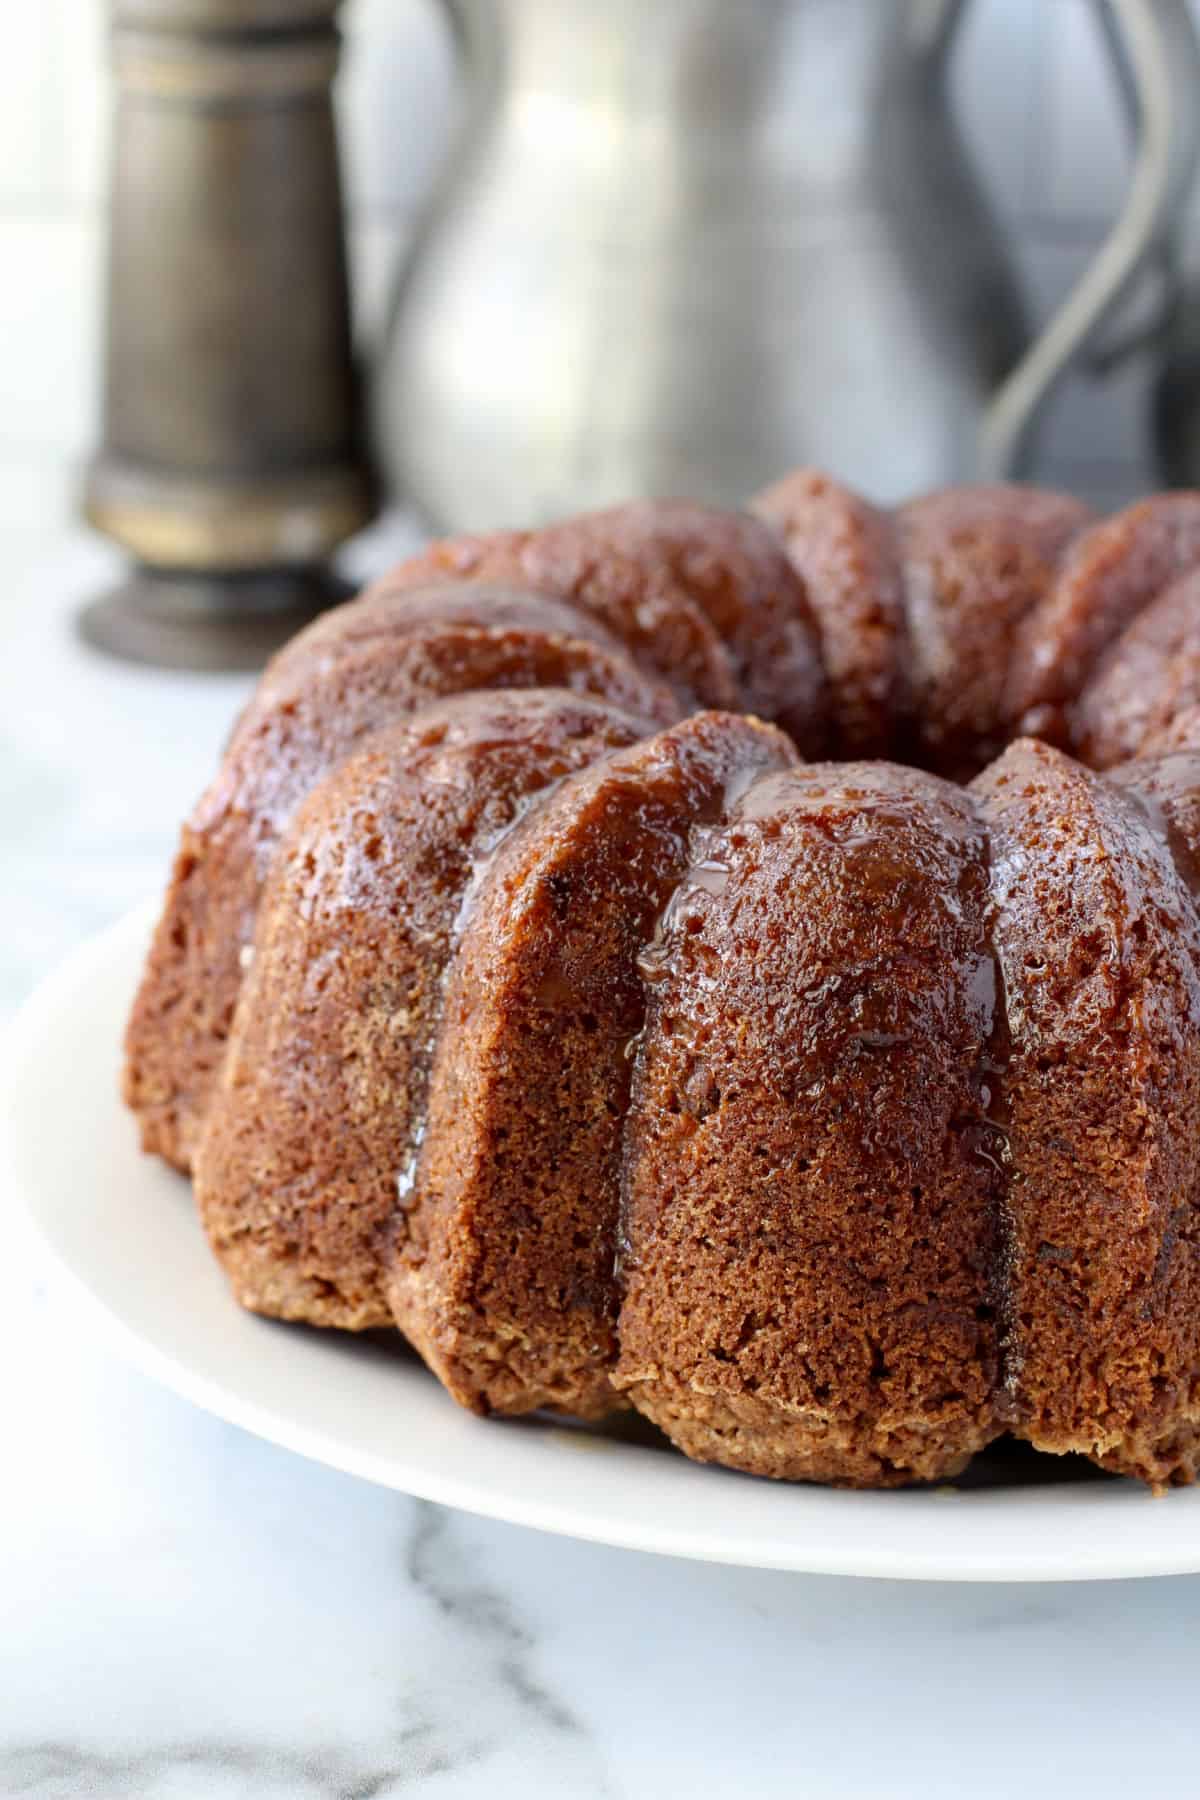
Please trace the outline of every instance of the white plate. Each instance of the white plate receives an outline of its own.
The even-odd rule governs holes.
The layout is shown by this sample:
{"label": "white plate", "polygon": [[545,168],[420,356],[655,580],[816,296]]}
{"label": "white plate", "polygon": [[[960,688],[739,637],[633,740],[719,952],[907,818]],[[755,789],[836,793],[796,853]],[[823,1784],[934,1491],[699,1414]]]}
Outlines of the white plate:
{"label": "white plate", "polygon": [[143,908],[76,953],[30,1000],[11,1029],[0,1079],[0,1164],[51,1252],[89,1295],[140,1368],[213,1413],[301,1454],[395,1489],[505,1520],[620,1546],[767,1568],[923,1579],[1081,1579],[1200,1571],[1200,1486],[1154,1502],[1136,1485],[1084,1474],[1071,1460],[981,1458],[967,1487],[868,1494],[785,1486],[695,1465],[637,1431],[589,1431],[543,1420],[483,1422],[458,1410],[416,1360],[388,1345],[256,1320],[235,1307],[205,1246],[185,1183],[139,1152],[134,1125],[117,1100],[119,1041],[154,914]]}

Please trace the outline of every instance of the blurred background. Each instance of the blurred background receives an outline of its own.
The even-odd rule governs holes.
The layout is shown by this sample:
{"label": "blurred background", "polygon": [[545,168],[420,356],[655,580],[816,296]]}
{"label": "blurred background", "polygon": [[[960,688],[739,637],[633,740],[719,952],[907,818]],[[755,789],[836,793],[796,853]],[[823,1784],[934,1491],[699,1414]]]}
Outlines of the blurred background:
{"label": "blurred background", "polygon": [[[105,208],[110,162],[110,120],[114,83],[109,61],[109,0],[41,0],[10,9],[8,49],[0,69],[0,524],[9,556],[33,553],[75,516],[84,462],[97,440],[102,371]],[[345,41],[336,99],[348,210],[348,234],[356,333],[365,350],[379,338],[391,281],[449,134],[454,86],[453,55],[445,16],[435,0],[351,0],[341,15]]]}
{"label": "blurred background", "polygon": [[[72,521],[83,460],[96,444],[102,351],[101,305],[111,92],[105,0],[43,0],[9,9],[5,57],[0,68],[0,488],[0,518],[8,560],[31,553]],[[1035,320],[1046,318],[1100,243],[1125,193],[1131,144],[1093,7],[1086,0],[972,0],[948,74],[954,110],[1010,244]],[[345,47],[335,93],[343,162],[355,334],[368,362],[380,343],[392,284],[450,133],[456,77],[447,16],[434,0],[347,0],[342,12]],[[1116,502],[1155,480],[1147,411],[1155,355],[1143,350],[1104,378],[1075,371],[1051,400],[1036,436],[1033,469],[1037,479],[1077,490],[1102,503]]]}

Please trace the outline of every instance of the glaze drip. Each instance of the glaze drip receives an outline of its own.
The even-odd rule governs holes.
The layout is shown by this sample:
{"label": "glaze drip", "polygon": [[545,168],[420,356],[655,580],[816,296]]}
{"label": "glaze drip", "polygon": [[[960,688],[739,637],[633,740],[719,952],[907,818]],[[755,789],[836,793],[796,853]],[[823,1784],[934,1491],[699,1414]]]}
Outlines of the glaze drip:
{"label": "glaze drip", "polygon": [[980,817],[989,895],[984,912],[984,958],[980,966],[989,1018],[985,1048],[975,1073],[982,1115],[976,1152],[994,1171],[994,1234],[989,1261],[989,1288],[997,1326],[998,1377],[996,1398],[998,1415],[1005,1420],[1011,1415],[1019,1362],[1011,1284],[1014,1230],[1010,1201],[1011,1187],[1022,1179],[1013,1151],[1012,1121],[1007,1079],[1013,1052],[1013,1032],[1003,960],[996,943],[995,926],[1001,902],[994,884],[994,852],[991,833]]}

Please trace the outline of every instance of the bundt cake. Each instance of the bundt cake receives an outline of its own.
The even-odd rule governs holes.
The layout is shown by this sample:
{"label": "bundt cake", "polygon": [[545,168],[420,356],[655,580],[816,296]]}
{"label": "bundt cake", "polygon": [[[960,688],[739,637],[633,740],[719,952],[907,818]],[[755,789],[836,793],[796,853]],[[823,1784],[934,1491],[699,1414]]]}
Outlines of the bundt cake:
{"label": "bundt cake", "polygon": [[262,929],[245,979],[241,1018],[213,1089],[196,1158],[196,1195],[203,1221],[243,1304],[280,1316],[354,1328],[390,1323],[380,1249],[413,1167],[425,1116],[429,1056],[438,1025],[442,980],[472,872],[541,790],[641,736],[646,725],[604,702],[553,687],[461,694],[374,734],[310,792],[271,866],[261,905]]}
{"label": "bundt cake", "polygon": [[638,957],[686,871],[692,833],[721,815],[739,788],[796,758],[784,734],[749,718],[707,712],[601,760],[530,812],[498,850],[460,936],[446,986],[427,1112],[427,1150],[415,1174],[410,1229],[398,1246],[389,1289],[395,1319],[457,1398],[482,1410],[516,1412],[546,1405],[587,1416],[612,1407],[618,1301],[613,1252],[619,1225],[624,1131],[635,1050],[645,1011]]}
{"label": "bundt cake", "polygon": [[192,1175],[202,1221],[239,1301],[264,1315],[350,1329],[397,1325],[457,1400],[480,1413],[640,1411],[691,1456],[774,1477],[876,1487],[947,1478],[1004,1433],[1164,1488],[1200,1471],[1200,494],[1164,494],[1099,522],[1071,498],[1013,485],[947,490],[885,512],[821,473],[799,470],[735,513],[682,501],[639,502],[543,528],[440,541],[293,640],[268,667],[184,836],[127,1034],[125,1091],[146,1147]]}
{"label": "bundt cake", "polygon": [[969,795],[938,777],[885,762],[807,765],[758,779],[703,833],[641,967],[650,987],[644,1038],[628,1115],[617,1386],[691,1454],[782,1477],[878,1484],[953,1474],[996,1433],[997,1336],[990,1284],[996,1261],[1000,1169],[989,1147],[986,1067],[995,1025],[993,966],[988,942],[988,839]]}
{"label": "bundt cake", "polygon": [[642,673],[596,620],[545,598],[478,587],[438,595],[435,608],[421,591],[378,596],[336,610],[301,634],[277,656],[235,728],[220,774],[185,827],[166,915],[152,954],[156,974],[144,986],[130,1031],[128,1098],[141,1117],[145,1146],[187,1170],[228,1038],[243,962],[251,953],[259,893],[282,830],[305,795],[382,722],[403,719],[441,697],[478,690],[562,686],[608,699],[650,722],[667,723],[680,713],[672,692]]}

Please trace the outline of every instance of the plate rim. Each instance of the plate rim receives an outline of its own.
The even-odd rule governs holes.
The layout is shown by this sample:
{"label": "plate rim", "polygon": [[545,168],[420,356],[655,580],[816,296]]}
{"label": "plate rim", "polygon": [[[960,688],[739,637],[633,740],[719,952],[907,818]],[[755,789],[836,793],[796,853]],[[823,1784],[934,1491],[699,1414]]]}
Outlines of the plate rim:
{"label": "plate rim", "polygon": [[[77,946],[37,984],[0,1033],[0,1176],[6,1195],[20,1207],[41,1248],[117,1353],[141,1372],[211,1415],[316,1463],[400,1493],[509,1523],[608,1546],[728,1565],[807,1573],[923,1581],[1027,1582],[1123,1579],[1200,1573],[1200,1523],[1193,1515],[1190,1533],[1178,1509],[1170,1531],[1161,1530],[1165,1507],[1193,1511],[1200,1502],[1200,1487],[1156,1502],[1135,1489],[1131,1500],[1161,1526],[1147,1534],[1130,1529],[1131,1483],[1082,1488],[1065,1482],[1020,1491],[1030,1497],[1022,1507],[987,1506],[985,1489],[954,1497],[978,1513],[978,1547],[943,1561],[929,1549],[891,1543],[878,1530],[879,1510],[940,1502],[939,1490],[872,1495],[858,1539],[831,1541],[806,1537],[782,1554],[778,1542],[757,1548],[745,1537],[728,1539],[682,1522],[644,1521],[635,1526],[604,1511],[562,1503],[533,1484],[528,1495],[490,1494],[484,1478],[472,1483],[428,1460],[363,1449],[233,1388],[141,1332],[87,1276],[56,1236],[24,1175],[17,1095],[60,1025],[64,1008],[101,969],[111,974],[114,960],[140,965],[142,950],[160,910],[160,901],[146,901]],[[1096,1541],[1032,1553],[1040,1500],[1069,1493],[1091,1520],[1114,1522]],[[864,1496],[825,1488],[755,1483],[781,1495],[797,1496],[819,1517],[826,1504],[855,1508]],[[994,1535],[1000,1515],[1018,1521],[1023,1551],[998,1554]],[[657,1462],[663,1452],[624,1446]],[[702,1470],[703,1479],[724,1478],[726,1472]],[[266,1332],[278,1329],[268,1321],[255,1321]],[[338,1342],[338,1334],[319,1334],[324,1342]],[[547,1428],[566,1435],[567,1425]],[[680,1458],[681,1470],[697,1470]]]}

